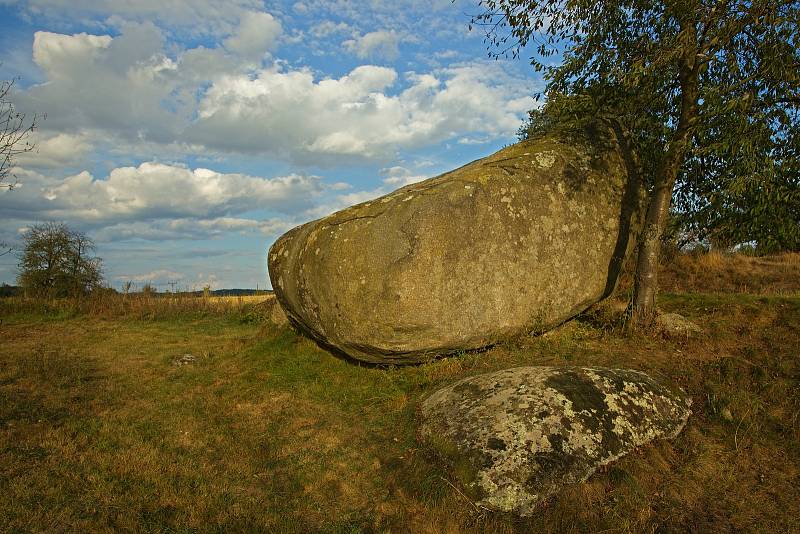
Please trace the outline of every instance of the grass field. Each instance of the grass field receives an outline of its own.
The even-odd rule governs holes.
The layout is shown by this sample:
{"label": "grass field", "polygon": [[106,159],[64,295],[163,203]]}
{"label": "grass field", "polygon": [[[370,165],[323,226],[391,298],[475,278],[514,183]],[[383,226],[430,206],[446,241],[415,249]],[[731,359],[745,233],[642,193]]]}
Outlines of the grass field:
{"label": "grass field", "polygon": [[[480,354],[467,354],[404,368],[361,367],[337,358],[289,330],[262,323],[246,302],[235,306],[174,308],[167,313],[107,313],[51,307],[38,310],[4,300],[0,308],[0,531],[86,531],[139,530],[159,532],[222,531],[330,532],[800,532],[800,297],[792,280],[750,295],[729,281],[714,293],[685,292],[673,285],[660,301],[664,310],[681,312],[707,329],[699,339],[673,339],[624,333],[602,308],[545,335],[505,344]],[[537,365],[606,365],[640,369],[684,387],[694,400],[694,414],[678,439],[645,447],[592,477],[587,483],[568,488],[527,521],[483,511],[465,498],[452,474],[415,439],[415,422],[421,397],[463,376],[514,366]],[[180,362],[189,353],[194,361]]]}

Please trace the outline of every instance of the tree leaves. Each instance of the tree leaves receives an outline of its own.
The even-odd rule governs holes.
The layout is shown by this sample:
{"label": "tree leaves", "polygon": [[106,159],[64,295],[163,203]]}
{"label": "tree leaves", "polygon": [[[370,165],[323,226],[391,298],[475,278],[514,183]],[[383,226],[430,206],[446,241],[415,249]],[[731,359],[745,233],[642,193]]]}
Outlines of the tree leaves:
{"label": "tree leaves", "polygon": [[[596,118],[613,118],[629,132],[642,165],[642,174],[651,187],[664,162],[682,115],[682,72],[696,72],[698,77],[697,114],[689,125],[692,139],[682,163],[673,199],[675,220],[684,225],[683,233],[697,239],[732,245],[755,241],[765,249],[786,248],[798,250],[798,147],[800,115],[800,4],[789,0],[721,1],[677,0],[662,2],[639,0],[592,1],[489,0],[483,3],[488,9],[475,20],[493,24],[485,27],[489,33],[498,31],[500,19],[512,29],[504,46],[536,44],[532,66],[545,74],[547,100],[542,110],[533,110],[519,134],[524,137],[551,128],[578,128]],[[560,51],[563,61],[554,64],[547,59]]]}
{"label": "tree leaves", "polygon": [[50,222],[32,226],[23,235],[24,246],[19,265],[19,283],[28,291],[34,294],[52,297],[79,296],[100,286],[102,279],[100,258],[88,256],[94,249],[94,244],[85,234],[68,229],[64,224]]}

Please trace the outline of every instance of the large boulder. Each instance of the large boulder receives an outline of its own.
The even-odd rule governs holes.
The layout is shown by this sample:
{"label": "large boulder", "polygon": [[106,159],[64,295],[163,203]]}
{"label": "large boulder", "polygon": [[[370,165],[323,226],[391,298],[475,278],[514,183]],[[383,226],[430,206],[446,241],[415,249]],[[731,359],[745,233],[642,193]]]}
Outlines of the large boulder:
{"label": "large boulder", "polygon": [[675,437],[684,426],[690,414],[690,401],[682,392],[671,390],[659,384],[645,374],[637,371],[601,368],[519,367],[469,378],[437,391],[422,403],[420,437],[448,462],[463,486],[482,506],[501,511],[529,515],[541,501],[554,494],[566,485],[584,481],[598,468],[655,439]]}
{"label": "large boulder", "polygon": [[378,363],[410,363],[424,361],[433,355],[485,347],[510,336],[545,330],[567,320],[611,293],[627,251],[632,247],[631,231],[636,230],[641,199],[637,179],[630,178],[623,154],[616,143],[604,140],[565,142],[553,136],[519,143],[458,169],[292,229],[276,241],[268,253],[269,274],[276,295],[291,322],[324,345],[358,359]]}

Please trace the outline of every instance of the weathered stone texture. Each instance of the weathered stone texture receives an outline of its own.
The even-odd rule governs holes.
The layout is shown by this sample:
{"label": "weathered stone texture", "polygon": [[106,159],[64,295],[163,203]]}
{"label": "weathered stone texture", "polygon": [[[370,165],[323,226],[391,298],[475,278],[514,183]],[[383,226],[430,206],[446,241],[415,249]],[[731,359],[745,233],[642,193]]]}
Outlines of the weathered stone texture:
{"label": "weathered stone texture", "polygon": [[597,368],[520,367],[468,378],[436,392],[423,402],[420,437],[449,462],[465,488],[482,505],[500,511],[529,515],[541,501],[557,492],[565,485],[584,481],[598,468],[655,439],[675,437],[684,426],[690,414],[690,400],[681,393],[671,391],[639,371]]}
{"label": "weathered stone texture", "polygon": [[293,229],[276,241],[267,255],[272,286],[290,321],[323,344],[357,359],[381,363],[412,363],[426,360],[433,355],[480,348],[504,338],[558,325],[609,294],[615,285],[622,261],[631,246],[630,233],[637,227],[640,199],[635,179],[629,179],[621,152],[612,143],[566,143],[552,137],[519,143],[449,173],[401,189],[370,202],[363,203]]}
{"label": "weathered stone texture", "polygon": [[675,313],[664,313],[657,316],[655,322],[656,328],[664,335],[668,337],[685,337],[683,338],[696,337],[704,332],[702,328],[682,315]]}

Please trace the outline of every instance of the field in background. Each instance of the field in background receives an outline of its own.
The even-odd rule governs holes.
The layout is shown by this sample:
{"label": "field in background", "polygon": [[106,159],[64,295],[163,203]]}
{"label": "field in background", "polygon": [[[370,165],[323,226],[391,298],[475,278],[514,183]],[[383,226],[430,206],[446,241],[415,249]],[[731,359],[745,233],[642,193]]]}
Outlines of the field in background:
{"label": "field in background", "polygon": [[251,295],[247,296],[232,296],[206,297],[213,303],[239,307],[243,305],[259,303],[264,301],[270,297],[267,295]]}
{"label": "field in background", "polygon": [[[672,339],[623,333],[614,314],[602,306],[548,334],[507,343],[480,354],[466,354],[403,368],[362,367],[337,358],[289,330],[264,323],[256,302],[226,298],[98,300],[92,304],[0,302],[0,530],[106,531],[123,529],[156,531],[393,532],[800,532],[800,279],[796,254],[765,270],[737,257],[677,256],[661,275],[668,287],[660,302],[663,310],[683,313],[707,331],[698,339]],[[605,365],[639,369],[684,387],[694,400],[692,419],[678,439],[645,447],[552,499],[534,518],[524,521],[479,509],[464,497],[452,473],[415,440],[417,407],[424,396],[458,378],[518,365]]]}
{"label": "field in background", "polygon": [[800,294],[800,253],[784,253],[776,255],[760,257],[741,254],[726,254],[716,251],[708,253],[690,254],[679,254],[672,257],[662,271],[660,279],[662,291],[669,292],[737,292],[755,294],[796,295]]}
{"label": "field in background", "polygon": [[187,314],[204,315],[236,315],[249,312],[260,303],[272,298],[271,294],[239,296],[207,296],[192,294],[153,294],[139,293],[123,294],[111,292],[99,292],[86,298],[80,299],[46,299],[19,297],[0,297],[0,313],[11,314],[35,314],[63,318],[82,315],[136,319],[167,319],[173,317],[182,317]]}

